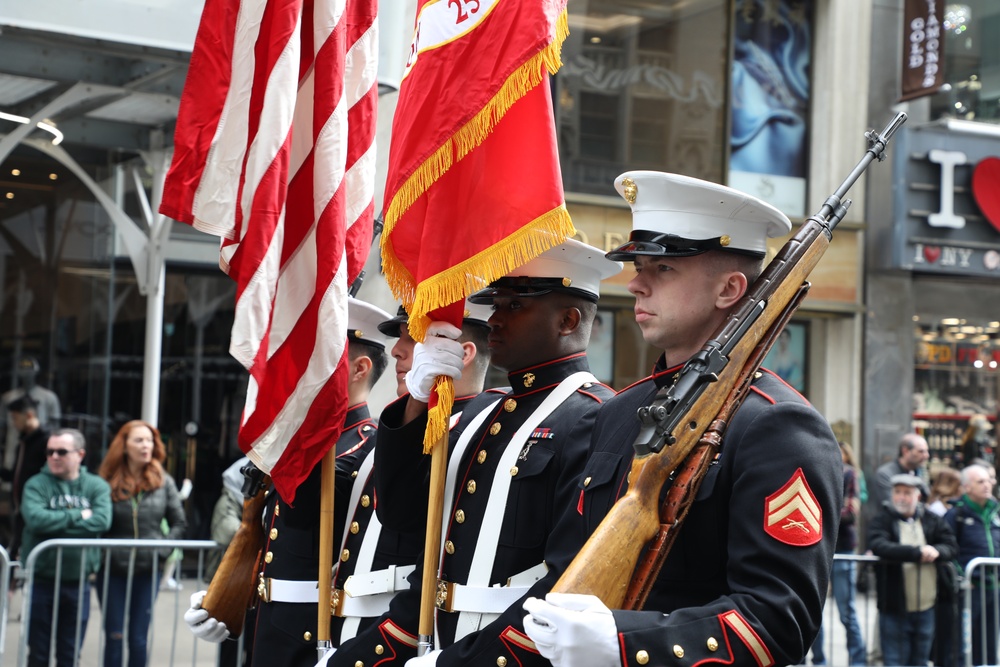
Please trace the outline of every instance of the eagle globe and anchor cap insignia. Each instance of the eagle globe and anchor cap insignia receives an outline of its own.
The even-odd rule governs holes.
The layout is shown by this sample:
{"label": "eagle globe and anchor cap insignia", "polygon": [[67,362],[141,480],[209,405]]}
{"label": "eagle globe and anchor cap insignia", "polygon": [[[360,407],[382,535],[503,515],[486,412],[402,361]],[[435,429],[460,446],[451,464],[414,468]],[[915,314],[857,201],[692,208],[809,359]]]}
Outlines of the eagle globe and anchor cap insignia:
{"label": "eagle globe and anchor cap insignia", "polygon": [[783,543],[793,546],[810,546],[822,540],[822,510],[807,482],[803,470],[799,467],[785,485],[765,500],[764,529],[772,537]]}

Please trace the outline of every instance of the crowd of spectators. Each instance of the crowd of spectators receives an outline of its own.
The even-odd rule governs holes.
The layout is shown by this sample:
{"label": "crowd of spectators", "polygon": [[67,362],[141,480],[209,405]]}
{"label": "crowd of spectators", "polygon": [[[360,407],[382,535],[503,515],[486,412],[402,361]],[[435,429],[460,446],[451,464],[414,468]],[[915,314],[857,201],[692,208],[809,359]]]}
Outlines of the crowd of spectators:
{"label": "crowd of spectators", "polygon": [[[9,404],[10,419],[20,433],[14,467],[2,475],[14,483],[12,539],[5,546],[10,556],[26,564],[33,550],[46,540],[62,538],[182,539],[187,525],[178,487],[163,466],[167,453],[156,427],[138,420],[125,423],[112,442],[96,475],[83,464],[87,455],[85,436],[77,429],[63,428],[50,433],[40,425],[36,407],[28,395]],[[162,567],[172,550],[155,555],[149,550],[115,549],[105,558],[97,548],[62,547],[45,549],[34,559],[30,614],[27,620],[28,666],[47,667],[53,659],[58,667],[73,667],[89,622],[92,580],[101,605],[105,644],[104,667],[145,667],[151,610],[159,588]],[[127,647],[127,661],[122,657]],[[123,634],[127,624],[127,641]]]}
{"label": "crowd of spectators", "polygon": [[[966,466],[961,458],[929,466],[928,444],[920,434],[908,433],[900,440],[896,458],[878,467],[868,498],[863,472],[856,466],[850,446],[842,443],[844,466],[844,500],[836,553],[875,555],[880,560],[865,567],[874,574],[873,581],[863,575],[858,582],[857,562],[849,558],[835,561],[831,587],[831,601],[835,603],[846,632],[847,656],[837,656],[831,664],[936,665],[952,666],[966,664],[960,624],[964,600],[962,584],[972,589],[970,614],[972,664],[997,664],[998,594],[997,567],[976,568],[970,576],[968,566],[975,557],[1000,557],[1000,504],[997,499],[996,468],[989,462],[973,455],[984,450],[965,444],[962,452],[971,455]],[[858,589],[874,597],[878,623],[859,623],[855,599]],[[823,630],[811,649],[812,665],[828,664]]]}

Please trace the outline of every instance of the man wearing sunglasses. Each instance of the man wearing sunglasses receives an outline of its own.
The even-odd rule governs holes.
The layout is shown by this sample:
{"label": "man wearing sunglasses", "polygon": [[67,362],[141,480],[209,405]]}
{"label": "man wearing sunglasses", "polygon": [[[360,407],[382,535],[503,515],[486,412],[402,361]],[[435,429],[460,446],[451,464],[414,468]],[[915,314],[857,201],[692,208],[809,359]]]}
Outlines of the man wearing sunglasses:
{"label": "man wearing sunglasses", "polygon": [[[49,438],[46,448],[46,467],[26,481],[21,507],[24,525],[22,549],[26,559],[40,542],[55,538],[97,538],[109,529],[111,521],[110,486],[98,475],[89,473],[82,464],[85,453],[85,437],[75,429],[59,429]],[[46,549],[36,560],[28,633],[28,666],[43,667],[50,664],[50,638],[54,634],[57,667],[70,667],[76,664],[79,647],[73,638],[85,636],[90,607],[89,575],[96,572],[100,564],[99,549],[64,548],[62,552],[59,580],[55,578],[59,549]],[[53,609],[58,601],[58,616],[52,624]],[[75,632],[79,621],[80,633]]]}

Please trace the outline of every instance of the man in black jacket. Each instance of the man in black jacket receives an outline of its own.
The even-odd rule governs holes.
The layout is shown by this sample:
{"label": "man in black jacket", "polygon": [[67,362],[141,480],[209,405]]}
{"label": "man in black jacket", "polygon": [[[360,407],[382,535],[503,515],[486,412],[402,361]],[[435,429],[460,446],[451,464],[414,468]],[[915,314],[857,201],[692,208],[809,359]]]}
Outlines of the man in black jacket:
{"label": "man in black jacket", "polygon": [[935,625],[935,605],[937,594],[937,566],[953,559],[957,553],[957,545],[953,532],[942,518],[931,512],[926,512],[920,500],[923,483],[918,477],[908,474],[897,474],[891,478],[891,496],[871,522],[868,533],[868,543],[872,553],[885,561],[876,570],[880,633],[884,665],[926,665],[929,660]]}
{"label": "man in black jacket", "polygon": [[13,507],[12,534],[7,549],[12,558],[17,558],[24,524],[20,509],[24,485],[28,478],[39,473],[46,463],[46,447],[49,436],[48,430],[42,427],[38,414],[38,409],[34,400],[27,394],[9,403],[8,408],[10,420],[19,434],[17,451],[13,469],[3,470],[1,476],[5,481],[12,481],[12,497]]}

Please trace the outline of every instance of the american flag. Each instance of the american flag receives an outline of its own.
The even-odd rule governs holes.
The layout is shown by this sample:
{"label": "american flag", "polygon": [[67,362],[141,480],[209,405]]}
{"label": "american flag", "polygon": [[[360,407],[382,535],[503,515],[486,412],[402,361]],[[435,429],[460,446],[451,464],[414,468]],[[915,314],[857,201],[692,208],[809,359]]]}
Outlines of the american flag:
{"label": "american flag", "polygon": [[175,151],[160,207],[161,213],[222,238],[220,265],[238,284],[230,353],[251,372],[238,445],[258,467],[270,474],[282,498],[291,503],[296,489],[339,436],[346,409],[347,288],[363,267],[370,247],[373,217],[377,75],[376,0],[207,0],[192,56],[175,132]]}

